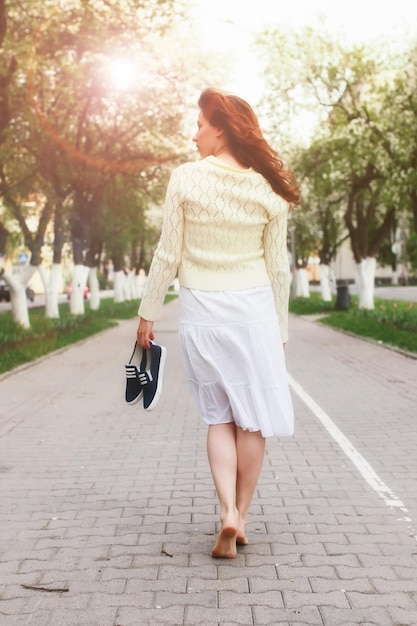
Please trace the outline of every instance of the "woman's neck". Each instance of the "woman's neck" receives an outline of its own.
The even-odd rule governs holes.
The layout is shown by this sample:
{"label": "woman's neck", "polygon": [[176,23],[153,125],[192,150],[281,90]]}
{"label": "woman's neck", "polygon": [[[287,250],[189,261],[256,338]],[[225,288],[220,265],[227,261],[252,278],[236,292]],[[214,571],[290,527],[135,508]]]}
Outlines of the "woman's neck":
{"label": "woman's neck", "polygon": [[230,151],[227,146],[222,146],[214,151],[212,155],[227,164],[238,169],[245,169],[243,170],[249,169],[238,161]]}

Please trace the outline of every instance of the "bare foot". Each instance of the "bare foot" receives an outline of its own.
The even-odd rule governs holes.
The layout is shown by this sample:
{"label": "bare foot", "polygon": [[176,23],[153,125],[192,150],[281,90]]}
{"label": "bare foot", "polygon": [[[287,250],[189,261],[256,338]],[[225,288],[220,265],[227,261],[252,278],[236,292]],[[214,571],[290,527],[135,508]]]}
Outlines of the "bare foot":
{"label": "bare foot", "polygon": [[231,526],[224,526],[220,532],[217,539],[216,543],[211,553],[212,557],[219,558],[228,558],[230,559],[235,558],[237,553],[236,548],[236,536],[237,532],[235,527]]}
{"label": "bare foot", "polygon": [[239,520],[237,532],[236,543],[239,545],[247,545],[249,542],[247,538],[245,533],[245,529],[246,521],[244,521],[242,517]]}
{"label": "bare foot", "polygon": [[236,537],[236,543],[239,545],[248,545],[249,542],[245,534],[243,533],[238,533]]}

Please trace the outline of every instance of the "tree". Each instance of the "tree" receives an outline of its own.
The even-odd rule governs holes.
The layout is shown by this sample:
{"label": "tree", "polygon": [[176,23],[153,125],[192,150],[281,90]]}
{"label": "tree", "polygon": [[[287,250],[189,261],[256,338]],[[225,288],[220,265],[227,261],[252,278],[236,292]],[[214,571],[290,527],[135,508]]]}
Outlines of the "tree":
{"label": "tree", "polygon": [[[17,68],[15,56],[7,54],[3,46],[7,31],[7,17],[6,4],[5,0],[0,0],[0,57],[1,61],[0,80],[0,149],[3,145],[5,140],[6,130],[10,122],[11,117],[9,97],[9,87]],[[3,221],[3,214],[0,212],[0,276],[4,274],[3,265],[3,260],[6,254],[6,249],[9,232]]]}
{"label": "tree", "polygon": [[344,234],[343,213],[344,193],[338,172],[333,171],[331,166],[333,150],[333,143],[331,139],[314,142],[307,148],[303,150],[296,162],[303,190],[303,204],[306,214],[306,219],[314,229],[316,234],[315,244],[320,262],[320,281],[322,300],[331,302],[331,295],[334,282],[331,266],[342,243],[348,237]]}
{"label": "tree", "polygon": [[[386,65],[386,55],[359,46],[347,47],[307,28],[301,33],[286,35],[270,32],[264,40],[264,46],[277,52],[271,55],[267,69],[278,87],[284,87],[284,100],[292,113],[299,112],[300,102],[306,103],[307,109],[313,102],[319,113],[320,130],[316,131],[314,142],[321,152],[328,155],[327,176],[330,186],[320,188],[310,180],[310,189],[317,191],[316,202],[325,201],[324,192],[343,199],[343,217],[349,236],[357,270],[360,307],[373,308],[373,291],[376,260],[381,245],[393,223],[394,217],[400,206],[393,193],[391,181],[393,145],[395,141],[395,127],[392,117],[392,109],[387,108],[387,96],[394,75],[393,64]],[[269,108],[273,116],[272,101]],[[332,153],[327,149],[332,145]],[[291,103],[292,97],[297,103]]]}
{"label": "tree", "polygon": [[[36,193],[38,199],[38,232],[27,232],[25,240],[31,255],[29,271],[40,270],[47,297],[47,315],[58,316],[57,284],[63,245],[70,240],[75,265],[71,301],[72,313],[84,311],[83,284],[89,274],[92,307],[98,307],[97,268],[110,249],[121,267],[127,259],[132,269],[134,256],[146,266],[152,243],[144,239],[150,233],[156,237],[144,214],[156,203],[160,203],[167,169],[189,157],[189,111],[191,102],[193,111],[202,80],[211,84],[213,75],[203,51],[196,51],[178,0],[63,0],[58,4],[51,0],[29,0],[10,4],[8,13],[10,24],[6,45],[19,61],[18,70],[10,84],[13,114],[11,120],[12,132],[8,133],[0,158],[3,168],[3,184],[9,198],[9,211],[25,231],[27,199]],[[50,271],[29,245],[46,241],[53,246],[53,264]],[[127,247],[120,253],[119,244]],[[44,228],[49,215],[49,226]]]}
{"label": "tree", "polygon": [[[7,190],[10,210],[19,222],[31,253],[30,267],[41,270],[47,295],[47,312],[56,316],[58,306],[48,306],[51,299],[57,302],[56,271],[50,273],[49,280],[38,254],[34,254],[32,243],[18,199],[25,203],[25,194],[31,194],[30,181],[43,179],[45,216],[55,220],[54,260],[53,271],[59,268],[62,245],[67,232],[71,234],[76,275],[73,283],[81,287],[72,291],[73,312],[83,312],[82,284],[90,263],[90,279],[94,281],[94,272],[105,243],[101,226],[106,189],[113,185],[114,179],[134,178],[137,189],[147,188],[150,170],[155,177],[161,172],[160,164],[171,160],[184,150],[182,127],[187,91],[181,87],[183,78],[174,58],[158,56],[158,40],[176,20],[175,2],[154,2],[113,0],[69,3],[57,11],[55,3],[34,1],[25,5],[18,4],[9,10],[13,33],[7,44],[29,58],[28,64],[21,63],[13,88],[13,135],[9,135],[3,155],[3,189]],[[43,243],[46,222],[43,218],[33,239]],[[113,205],[121,205],[125,184],[115,185],[121,191]],[[134,70],[142,81],[127,86]],[[19,179],[10,164],[20,159]],[[107,228],[107,236],[112,237],[112,228]],[[24,192],[22,180],[27,184]]]}
{"label": "tree", "polygon": [[386,146],[391,168],[391,195],[399,204],[402,209],[410,214],[415,232],[417,232],[417,45],[415,41],[408,51],[398,59],[396,66],[397,70],[391,82],[390,89],[386,91],[383,106],[388,108],[392,121],[392,125],[385,139]]}

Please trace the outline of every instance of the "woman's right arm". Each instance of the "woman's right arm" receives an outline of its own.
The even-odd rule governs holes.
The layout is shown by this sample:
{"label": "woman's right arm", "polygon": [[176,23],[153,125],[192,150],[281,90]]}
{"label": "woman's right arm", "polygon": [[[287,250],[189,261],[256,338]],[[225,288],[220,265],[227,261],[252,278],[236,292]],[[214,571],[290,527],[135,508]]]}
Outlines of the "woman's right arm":
{"label": "woman's right arm", "polygon": [[286,205],[281,212],[277,215],[266,225],[264,235],[264,244],[266,268],[272,284],[276,309],[280,326],[281,338],[284,345],[288,340],[288,313],[290,286],[290,281],[291,277],[287,245],[287,230],[288,208],[287,203],[283,200],[282,202]]}
{"label": "woman's right arm", "polygon": [[184,227],[184,218],[181,200],[181,173],[176,169],[172,175],[167,190],[164,209],[164,216],[160,240],[155,251],[149,272],[144,293],[140,305],[138,313],[141,318],[148,321],[155,321],[158,316],[170,284],[176,276],[178,267],[181,259]]}

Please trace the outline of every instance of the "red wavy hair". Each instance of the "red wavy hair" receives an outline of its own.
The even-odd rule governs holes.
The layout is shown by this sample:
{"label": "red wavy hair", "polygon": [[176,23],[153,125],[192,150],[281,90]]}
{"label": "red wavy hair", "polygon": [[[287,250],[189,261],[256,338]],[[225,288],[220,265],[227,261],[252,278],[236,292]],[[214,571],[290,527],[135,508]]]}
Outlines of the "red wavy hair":
{"label": "red wavy hair", "polygon": [[250,105],[243,99],[235,95],[226,93],[214,88],[207,88],[201,94],[198,101],[198,105],[204,116],[211,125],[222,129],[226,134],[229,148],[235,157],[242,165],[252,168],[264,176],[276,193],[292,204],[298,204],[300,200],[299,188],[295,181],[293,173],[284,169],[284,165],[278,153],[268,144],[261,131],[257,117]]}

